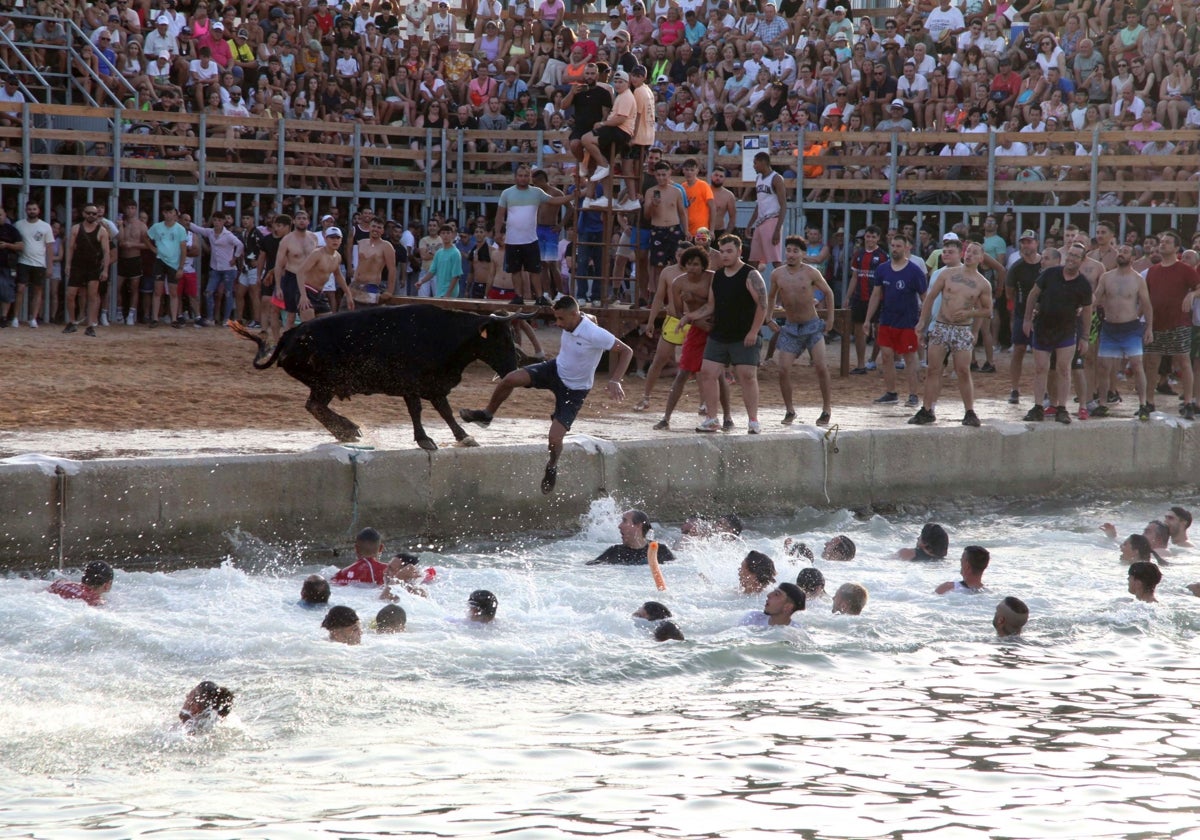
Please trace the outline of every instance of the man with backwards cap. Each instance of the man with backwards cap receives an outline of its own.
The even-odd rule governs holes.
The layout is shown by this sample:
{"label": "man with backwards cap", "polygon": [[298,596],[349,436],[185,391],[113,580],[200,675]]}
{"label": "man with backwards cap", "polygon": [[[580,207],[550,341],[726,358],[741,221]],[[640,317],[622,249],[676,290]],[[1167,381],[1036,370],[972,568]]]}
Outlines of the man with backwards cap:
{"label": "man with backwards cap", "polygon": [[342,233],[338,227],[328,227],[323,233],[325,241],[323,246],[315,249],[305,258],[296,274],[300,288],[298,308],[302,321],[310,320],[314,314],[313,307],[308,294],[309,289],[316,291],[321,289],[330,275],[335,275],[336,283],[342,293],[345,306],[352,311],[356,307],[345,278],[340,250],[343,239]]}
{"label": "man with backwards cap", "polygon": [[804,592],[795,584],[784,582],[768,593],[763,610],[759,612],[750,612],[740,622],[740,626],[785,626],[793,624],[792,617],[794,613],[805,609],[806,600]]}
{"label": "man with backwards cap", "polygon": [[470,622],[489,624],[494,620],[498,606],[497,598],[493,593],[487,590],[480,589],[472,592],[468,599],[468,608],[467,617]]}
{"label": "man with backwards cap", "polygon": [[87,565],[79,583],[62,579],[53,582],[47,591],[69,600],[77,599],[85,601],[89,605],[96,606],[103,602],[103,595],[112,589],[113,571],[110,565],[102,561],[93,561]]}

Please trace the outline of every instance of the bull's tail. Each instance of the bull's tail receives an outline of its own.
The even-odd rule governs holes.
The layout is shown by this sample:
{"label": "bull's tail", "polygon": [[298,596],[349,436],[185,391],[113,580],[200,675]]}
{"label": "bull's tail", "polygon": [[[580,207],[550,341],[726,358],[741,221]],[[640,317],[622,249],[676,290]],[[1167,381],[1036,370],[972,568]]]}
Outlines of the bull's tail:
{"label": "bull's tail", "polygon": [[230,327],[237,335],[255,342],[260,348],[253,362],[255,368],[261,370],[268,368],[276,363],[280,350],[279,344],[275,346],[268,356],[268,345],[266,340],[236,321],[230,321]]}

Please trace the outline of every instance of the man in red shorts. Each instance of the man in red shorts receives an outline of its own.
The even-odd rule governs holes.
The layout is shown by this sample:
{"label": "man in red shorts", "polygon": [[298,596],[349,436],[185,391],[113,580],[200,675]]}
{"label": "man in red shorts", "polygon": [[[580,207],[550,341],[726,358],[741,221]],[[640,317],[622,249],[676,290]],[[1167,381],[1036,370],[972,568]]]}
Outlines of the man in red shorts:
{"label": "man in red shorts", "polygon": [[[668,314],[676,319],[682,315],[699,309],[707,303],[714,272],[709,269],[709,252],[707,248],[693,246],[684,251],[679,260],[685,273],[677,276],[668,289]],[[655,430],[669,430],[669,421],[687,382],[700,371],[712,321],[711,317],[692,323],[685,336],[679,362],[679,370],[671,386],[663,419],[654,425]],[[723,429],[728,430],[734,426],[731,416],[728,384],[720,377],[720,400],[723,412]]]}
{"label": "man in red shorts", "polygon": [[877,310],[880,314],[880,324],[876,339],[881,350],[881,366],[885,383],[885,393],[874,401],[879,404],[897,403],[895,358],[898,354],[903,358],[909,381],[908,407],[919,406],[918,387],[918,341],[915,328],[920,316],[924,296],[929,280],[922,268],[908,258],[913,244],[905,234],[894,234],[890,241],[890,261],[877,266],[865,321],[869,324]]}

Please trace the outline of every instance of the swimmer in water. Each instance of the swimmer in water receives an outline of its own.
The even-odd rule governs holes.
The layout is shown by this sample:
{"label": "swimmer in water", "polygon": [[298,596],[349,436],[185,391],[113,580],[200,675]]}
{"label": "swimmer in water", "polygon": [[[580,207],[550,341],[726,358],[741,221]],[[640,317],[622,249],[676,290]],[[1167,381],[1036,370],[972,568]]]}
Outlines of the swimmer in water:
{"label": "swimmer in water", "polygon": [[406,613],[399,605],[389,604],[380,609],[376,616],[374,624],[377,634],[386,634],[402,632],[406,631]]}
{"label": "swimmer in water", "polygon": [[1189,540],[1187,532],[1194,520],[1189,510],[1180,506],[1172,506],[1162,519],[1168,528],[1172,544],[1183,547],[1188,547],[1192,545]]}
{"label": "swimmer in water", "polygon": [[676,641],[684,641],[684,637],[682,633],[675,623],[671,621],[662,621],[655,627],[654,634],[655,641],[662,642],[673,640]]}
{"label": "swimmer in water", "polygon": [[381,585],[386,582],[387,565],[379,560],[384,547],[381,535],[376,529],[368,527],[359,532],[355,541],[356,562],[340,570],[332,577],[331,582],[337,585],[346,585],[352,583],[360,583]]}
{"label": "swimmer in water", "polygon": [[776,580],[776,569],[772,559],[761,552],[752,550],[748,552],[739,568],[738,573],[739,584],[742,592],[746,594],[756,594],[760,593]]}
{"label": "swimmer in water", "polygon": [[949,543],[947,532],[941,525],[934,523],[927,523],[922,529],[920,536],[914,549],[899,549],[895,556],[903,560],[927,561],[932,560],[945,559],[948,553]]}
{"label": "swimmer in water", "polygon": [[[822,559],[827,561],[844,562],[852,560],[856,555],[856,546],[852,539],[845,535],[838,535],[826,541],[822,551]],[[795,541],[790,537],[784,541],[785,548],[793,557],[805,557],[812,563],[816,563],[816,558],[812,550],[804,543]]]}
{"label": "swimmer in water", "polygon": [[179,714],[179,719],[190,734],[209,730],[220,719],[228,716],[232,708],[234,696],[232,691],[211,681],[203,681],[188,692]]}
{"label": "swimmer in water", "polygon": [[325,607],[328,603],[331,594],[329,582],[319,574],[314,574],[306,578],[302,585],[300,596],[300,605],[307,607]]}
{"label": "swimmer in water", "polygon": [[966,546],[963,551],[960,560],[960,573],[963,578],[959,581],[948,581],[941,584],[935,589],[935,594],[942,595],[952,592],[960,592],[977,593],[983,590],[984,586],[982,577],[990,562],[990,554],[987,549],[976,545]]}
{"label": "swimmer in water", "polygon": [[653,601],[647,601],[636,611],[631,616],[635,618],[653,621],[658,621],[672,617],[671,611],[664,605],[659,602]]}
{"label": "swimmer in water", "polygon": [[1155,595],[1155,589],[1162,579],[1162,573],[1157,564],[1139,561],[1131,564],[1128,573],[1128,584],[1127,591],[1140,601],[1151,603],[1157,602]]}
{"label": "swimmer in water", "polygon": [[1131,564],[1135,562],[1150,562],[1154,561],[1163,562],[1162,558],[1151,546],[1150,542],[1144,535],[1132,534],[1126,538],[1120,547],[1120,558],[1123,563]]}
{"label": "swimmer in water", "polygon": [[719,516],[715,521],[710,522],[698,515],[692,516],[685,520],[681,526],[681,539],[676,547],[693,540],[702,540],[714,538],[729,539],[734,539],[740,536],[743,528],[743,522],[737,514],[729,513]]}
{"label": "swimmer in water", "polygon": [[1021,600],[1013,596],[1007,596],[997,605],[992,624],[998,636],[1003,637],[1021,635],[1022,630],[1028,620],[1030,612],[1028,606]]}
{"label": "swimmer in water", "polygon": [[103,602],[103,595],[111,590],[114,574],[111,566],[103,561],[94,561],[86,565],[80,583],[63,579],[54,581],[47,591],[69,600],[82,600],[95,607]]}
{"label": "swimmer in water", "polygon": [[762,612],[749,612],[739,623],[744,626],[780,626],[792,624],[792,614],[805,609],[806,599],[802,590],[796,585],[784,582],[768,593]]}
{"label": "swimmer in water", "polygon": [[832,612],[836,614],[859,615],[864,609],[868,599],[868,592],[862,585],[854,583],[847,583],[840,586],[833,597]]}
{"label": "swimmer in water", "polygon": [[411,594],[421,597],[428,597],[428,591],[417,583],[423,578],[424,574],[418,567],[419,560],[418,556],[405,552],[396,555],[389,561],[385,574],[386,584],[380,596],[381,600],[394,601],[400,599],[392,590],[392,584],[398,584],[400,588]]}
{"label": "swimmer in water", "polygon": [[821,571],[813,567],[808,567],[800,570],[797,577],[796,584],[804,593],[807,601],[824,596],[825,579]]}
{"label": "swimmer in water", "polygon": [[[622,540],[621,544],[611,546],[600,555],[592,560],[588,561],[586,565],[648,565],[648,535],[651,529],[651,524],[646,512],[632,508],[624,513],[618,527]],[[673,561],[675,557],[668,546],[660,543],[657,558],[660,563]]]}
{"label": "swimmer in water", "polygon": [[320,626],[329,631],[329,641],[350,645],[360,645],[362,637],[362,628],[358,615],[352,608],[344,606],[333,606],[327,613]]}
{"label": "swimmer in water", "polygon": [[[1172,538],[1172,534],[1168,525],[1160,520],[1154,520],[1147,524],[1142,533],[1149,543],[1152,549],[1164,554],[1169,551]],[[1118,539],[1116,527],[1110,523],[1104,523],[1099,527],[1109,538],[1115,541]]]}
{"label": "swimmer in water", "polygon": [[497,598],[493,593],[487,590],[476,590],[469,595],[467,617],[469,621],[479,623],[490,623],[494,620],[498,606]]}

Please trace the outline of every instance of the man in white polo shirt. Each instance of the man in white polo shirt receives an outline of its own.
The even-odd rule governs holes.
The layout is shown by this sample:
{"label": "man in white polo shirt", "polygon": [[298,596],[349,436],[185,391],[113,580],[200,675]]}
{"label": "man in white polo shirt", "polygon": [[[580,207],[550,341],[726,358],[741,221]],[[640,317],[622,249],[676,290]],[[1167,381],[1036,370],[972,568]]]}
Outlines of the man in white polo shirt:
{"label": "man in white polo shirt", "polygon": [[520,387],[550,390],[555,396],[555,407],[549,433],[549,458],[541,484],[542,493],[549,494],[554,490],[557,474],[557,463],[562,452],[564,439],[593,385],[595,372],[604,352],[610,351],[608,393],[615,399],[623,401],[625,396],[621,381],[633,357],[632,349],[608,331],[598,326],[594,319],[581,313],[574,298],[565,295],[554,303],[555,322],[562,330],[560,352],[557,358],[521,368],[508,374],[497,385],[485,409],[461,409],[460,415],[464,421],[477,423],[486,427],[515,388]]}

